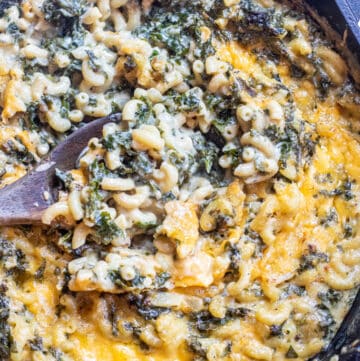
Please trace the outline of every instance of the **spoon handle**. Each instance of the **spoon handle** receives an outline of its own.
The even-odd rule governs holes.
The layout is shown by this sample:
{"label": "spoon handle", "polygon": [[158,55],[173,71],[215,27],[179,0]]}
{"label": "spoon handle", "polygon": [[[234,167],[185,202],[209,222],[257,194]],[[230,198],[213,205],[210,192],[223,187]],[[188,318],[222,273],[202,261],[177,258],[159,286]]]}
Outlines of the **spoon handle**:
{"label": "spoon handle", "polygon": [[[49,187],[48,179],[54,172],[54,166],[50,167],[52,169],[45,169],[41,170],[41,165],[40,170],[36,170],[12,184],[9,185],[0,191],[0,226],[5,225],[40,223],[42,214],[43,212],[53,201]],[[47,195],[49,197],[46,201]]]}

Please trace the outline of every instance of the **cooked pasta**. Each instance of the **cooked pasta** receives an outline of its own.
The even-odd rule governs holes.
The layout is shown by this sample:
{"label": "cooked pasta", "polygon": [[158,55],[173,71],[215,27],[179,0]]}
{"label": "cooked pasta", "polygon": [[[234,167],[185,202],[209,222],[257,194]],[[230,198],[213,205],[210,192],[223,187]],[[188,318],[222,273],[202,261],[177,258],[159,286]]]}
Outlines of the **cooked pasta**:
{"label": "cooked pasta", "polygon": [[0,359],[20,361],[78,361],[149,360],[198,361],[305,360],[326,348],[349,308],[360,283],[360,236],[359,229],[360,175],[359,114],[360,94],[345,60],[321,32],[317,23],[292,1],[262,0],[169,1],[135,0],[25,0],[7,2],[0,14],[0,175],[1,187],[11,183],[38,164],[58,143],[89,120],[119,112],[122,120],[105,125],[101,137],[91,139],[71,171],[56,171],[59,198],[43,213],[43,226],[5,227],[0,230]]}

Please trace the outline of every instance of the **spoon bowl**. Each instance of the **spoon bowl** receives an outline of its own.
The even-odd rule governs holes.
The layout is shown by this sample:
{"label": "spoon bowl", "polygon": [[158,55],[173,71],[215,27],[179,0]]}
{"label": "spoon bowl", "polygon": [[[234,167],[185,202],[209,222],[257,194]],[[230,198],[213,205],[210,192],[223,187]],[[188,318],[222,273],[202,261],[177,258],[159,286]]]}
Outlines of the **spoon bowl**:
{"label": "spoon bowl", "polygon": [[68,137],[53,150],[47,158],[42,161],[39,165],[25,176],[0,190],[0,226],[22,224],[30,224],[41,223],[41,218],[43,213],[50,205],[56,201],[55,178],[55,170],[56,168],[62,171],[70,170],[74,167],[80,153],[91,138],[101,136],[103,126],[107,123],[112,122],[117,122],[121,119],[121,114],[117,113],[88,123],[73,133]]}

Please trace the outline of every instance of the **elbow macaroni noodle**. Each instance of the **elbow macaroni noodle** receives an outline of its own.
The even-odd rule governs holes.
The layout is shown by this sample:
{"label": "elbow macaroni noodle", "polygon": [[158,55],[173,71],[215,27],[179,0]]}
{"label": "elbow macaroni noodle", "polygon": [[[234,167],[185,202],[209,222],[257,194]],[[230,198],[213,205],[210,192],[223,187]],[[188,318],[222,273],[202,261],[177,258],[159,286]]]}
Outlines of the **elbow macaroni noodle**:
{"label": "elbow macaroni noodle", "polygon": [[274,0],[166,2],[127,0],[24,0],[18,5],[9,6],[0,16],[0,105],[3,113],[0,129],[0,186],[8,185],[31,169],[65,137],[89,120],[121,112],[121,122],[105,124],[101,137],[91,139],[72,170],[56,173],[59,180],[58,200],[44,212],[42,220],[47,227],[4,227],[0,232],[0,307],[1,359],[25,361],[142,360],[253,361],[307,360],[326,347],[345,315],[360,283],[359,205],[360,195],[359,95],[346,63],[320,31],[315,21],[288,2]]}

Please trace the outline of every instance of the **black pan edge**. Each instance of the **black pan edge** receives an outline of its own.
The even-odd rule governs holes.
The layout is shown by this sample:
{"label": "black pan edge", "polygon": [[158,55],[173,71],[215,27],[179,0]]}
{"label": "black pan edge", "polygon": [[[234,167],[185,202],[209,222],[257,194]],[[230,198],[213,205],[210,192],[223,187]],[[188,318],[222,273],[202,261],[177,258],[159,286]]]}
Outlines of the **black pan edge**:
{"label": "black pan edge", "polygon": [[[356,82],[360,85],[360,29],[359,25],[360,17],[360,0],[307,0],[306,3],[311,6],[308,9],[311,15],[319,24],[335,43],[339,51],[345,56]],[[360,290],[359,290],[353,304],[328,348],[311,359],[314,361],[327,361],[334,360],[343,361],[360,361]],[[334,37],[333,30],[337,33]]]}
{"label": "black pan edge", "polygon": [[359,24],[360,20],[360,0],[305,0],[307,5],[307,9],[310,14],[319,24],[329,38],[334,41],[337,49],[341,52],[348,62],[353,77],[357,84],[360,85],[360,28]]}
{"label": "black pan edge", "polygon": [[[319,24],[327,34],[334,28],[338,36],[334,39],[338,49],[344,54],[354,75],[355,80],[360,84],[360,24],[360,0],[306,0],[306,3],[311,7],[307,9],[311,15]],[[350,310],[346,316],[339,329],[328,348],[310,360],[315,361],[360,361],[360,291],[359,291]],[[0,15],[9,7],[20,2],[22,0],[0,0]],[[316,9],[316,14],[312,11]]]}

